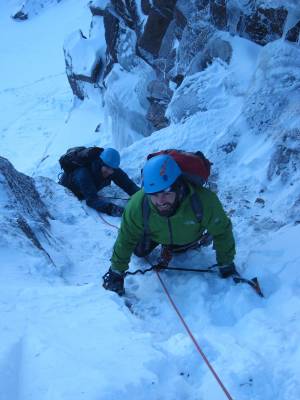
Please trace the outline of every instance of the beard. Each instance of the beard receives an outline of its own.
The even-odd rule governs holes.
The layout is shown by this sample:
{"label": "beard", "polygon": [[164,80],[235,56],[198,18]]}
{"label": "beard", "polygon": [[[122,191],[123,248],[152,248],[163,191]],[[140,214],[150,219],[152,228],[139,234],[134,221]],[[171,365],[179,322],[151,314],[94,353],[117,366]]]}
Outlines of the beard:
{"label": "beard", "polygon": [[161,209],[160,208],[156,206],[156,208],[160,216],[165,217],[170,217],[175,214],[176,211],[178,206],[178,202],[176,199],[175,202],[173,204],[167,203],[164,204],[164,206],[169,206]]}

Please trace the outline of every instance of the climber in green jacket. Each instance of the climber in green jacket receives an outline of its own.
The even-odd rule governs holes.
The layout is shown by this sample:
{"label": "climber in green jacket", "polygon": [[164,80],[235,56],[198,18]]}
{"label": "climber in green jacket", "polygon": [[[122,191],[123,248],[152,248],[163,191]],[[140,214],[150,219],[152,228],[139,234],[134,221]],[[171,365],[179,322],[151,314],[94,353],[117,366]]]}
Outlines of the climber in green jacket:
{"label": "climber in green jacket", "polygon": [[115,291],[120,295],[124,294],[124,273],[128,268],[132,253],[140,257],[146,256],[157,246],[161,243],[162,247],[160,264],[165,267],[170,259],[170,253],[195,247],[208,233],[212,238],[219,270],[220,276],[225,278],[236,273],[234,261],[235,247],[231,221],[226,215],[216,194],[204,187],[191,185],[183,176],[182,172],[175,160],[169,155],[157,155],[146,162],[143,172],[144,187],[133,195],[126,207],[117,239],[114,246],[110,268],[103,278],[103,285],[105,289]]}

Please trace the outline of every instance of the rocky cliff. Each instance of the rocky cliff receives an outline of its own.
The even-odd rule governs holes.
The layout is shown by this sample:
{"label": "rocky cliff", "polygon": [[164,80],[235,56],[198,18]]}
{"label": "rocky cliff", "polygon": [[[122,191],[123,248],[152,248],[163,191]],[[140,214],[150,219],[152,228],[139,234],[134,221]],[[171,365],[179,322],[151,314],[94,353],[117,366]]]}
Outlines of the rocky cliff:
{"label": "rocky cliff", "polygon": [[[216,0],[195,0],[191,1],[181,0],[122,0],[104,1],[94,0],[89,3],[92,16],[90,34],[88,38],[79,33],[65,44],[65,56],[68,76],[74,95],[82,99],[90,94],[91,86],[96,90],[113,89],[114,79],[126,79],[126,74],[142,75],[147,84],[142,90],[136,90],[137,101],[141,108],[138,112],[141,119],[145,118],[144,135],[170,124],[165,112],[174,92],[186,76],[202,71],[217,58],[229,64],[232,54],[230,42],[224,39],[222,33],[227,31],[231,35],[245,38],[262,46],[282,38],[295,44],[299,41],[300,19],[295,6],[288,2]],[[95,37],[101,33],[103,23],[106,48],[95,45]],[[79,57],[74,47],[85,48],[85,57]],[[85,73],[80,66],[84,61],[86,65]],[[120,66],[123,71],[117,71]],[[138,89],[140,82],[136,82]]]}

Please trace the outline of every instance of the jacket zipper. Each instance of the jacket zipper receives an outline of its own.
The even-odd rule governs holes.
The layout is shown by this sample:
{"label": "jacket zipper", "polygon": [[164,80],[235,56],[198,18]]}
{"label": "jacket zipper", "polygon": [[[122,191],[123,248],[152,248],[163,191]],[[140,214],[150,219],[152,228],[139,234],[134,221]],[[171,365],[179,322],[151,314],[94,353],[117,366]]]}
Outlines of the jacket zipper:
{"label": "jacket zipper", "polygon": [[169,244],[173,245],[174,244],[173,241],[173,234],[171,224],[170,218],[166,219],[168,220],[168,225],[169,233],[170,241],[171,243]]}

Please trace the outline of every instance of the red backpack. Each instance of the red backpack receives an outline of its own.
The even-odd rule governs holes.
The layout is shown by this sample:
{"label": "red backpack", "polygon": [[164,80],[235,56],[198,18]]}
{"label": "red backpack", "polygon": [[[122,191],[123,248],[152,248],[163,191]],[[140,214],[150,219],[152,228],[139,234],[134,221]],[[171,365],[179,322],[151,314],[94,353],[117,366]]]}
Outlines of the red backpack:
{"label": "red backpack", "polygon": [[209,177],[212,163],[207,159],[201,151],[198,151],[194,153],[181,150],[172,149],[168,149],[153,153],[152,153],[147,156],[147,160],[153,157],[158,155],[165,154],[170,155],[176,162],[181,169],[184,177],[189,181],[194,184],[199,186],[203,186],[207,181]]}

